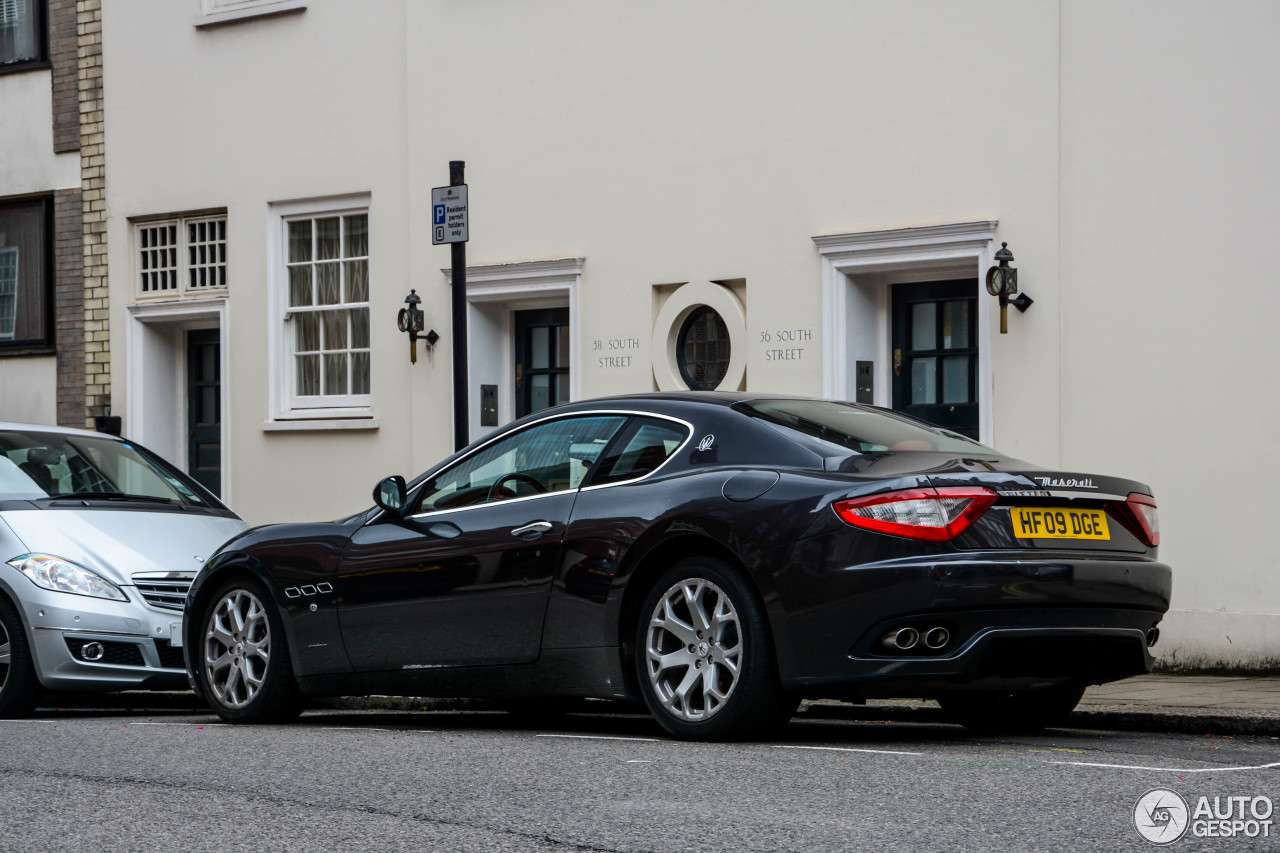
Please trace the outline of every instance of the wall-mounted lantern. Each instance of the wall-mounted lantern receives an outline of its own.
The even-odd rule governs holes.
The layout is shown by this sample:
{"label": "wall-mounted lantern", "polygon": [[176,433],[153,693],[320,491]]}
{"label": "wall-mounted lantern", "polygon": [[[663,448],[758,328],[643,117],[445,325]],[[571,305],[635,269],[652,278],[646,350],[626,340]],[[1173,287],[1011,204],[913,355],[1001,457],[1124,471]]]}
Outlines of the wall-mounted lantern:
{"label": "wall-mounted lantern", "polygon": [[[1007,333],[1007,306],[1012,303],[1022,313],[1035,301],[1026,294],[1018,294],[1017,270],[1008,264],[1014,260],[1013,253],[1007,249],[1007,243],[1002,242],[1002,248],[995,253],[994,258],[999,264],[989,268],[986,277],[986,288],[991,295],[998,297],[1001,313],[1000,334]],[[1017,294],[1017,298],[1010,298]]]}
{"label": "wall-mounted lantern", "polygon": [[[422,299],[416,295],[416,289],[411,289],[410,294],[405,298],[406,308],[399,309],[398,318],[398,329],[409,334],[411,363],[416,364],[417,356],[417,348],[416,344],[425,324],[424,312],[417,307]],[[429,348],[434,346],[440,338],[433,328],[427,334],[422,336]]]}

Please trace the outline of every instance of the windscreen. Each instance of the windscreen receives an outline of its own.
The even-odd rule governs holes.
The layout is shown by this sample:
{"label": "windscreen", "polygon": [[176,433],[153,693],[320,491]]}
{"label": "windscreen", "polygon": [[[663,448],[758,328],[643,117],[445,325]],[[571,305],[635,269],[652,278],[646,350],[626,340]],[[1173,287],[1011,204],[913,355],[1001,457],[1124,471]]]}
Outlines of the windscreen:
{"label": "windscreen", "polygon": [[764,422],[806,445],[815,445],[825,455],[848,455],[851,451],[856,453],[920,451],[996,454],[993,450],[960,434],[893,412],[849,403],[829,401],[778,399],[737,403],[735,408]]}
{"label": "windscreen", "polygon": [[128,443],[111,439],[49,432],[0,430],[0,499],[35,499],[72,496],[89,498],[126,499],[208,507],[207,502],[172,472]]}

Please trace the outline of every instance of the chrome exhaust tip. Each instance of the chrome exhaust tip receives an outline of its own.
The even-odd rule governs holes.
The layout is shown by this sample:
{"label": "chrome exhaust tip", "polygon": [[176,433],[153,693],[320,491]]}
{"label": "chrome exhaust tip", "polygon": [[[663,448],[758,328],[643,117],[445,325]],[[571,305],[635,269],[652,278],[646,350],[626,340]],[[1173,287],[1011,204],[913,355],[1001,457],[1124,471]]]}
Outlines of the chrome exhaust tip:
{"label": "chrome exhaust tip", "polygon": [[924,639],[925,644],[928,648],[937,650],[946,646],[950,639],[949,633],[945,628],[939,627],[935,627],[927,632]]}
{"label": "chrome exhaust tip", "polygon": [[81,646],[80,652],[83,659],[89,661],[98,661],[102,659],[105,653],[105,648],[100,642],[88,642]]}
{"label": "chrome exhaust tip", "polygon": [[1146,633],[1146,642],[1148,647],[1154,647],[1158,641],[1160,636],[1159,628],[1153,627]]}
{"label": "chrome exhaust tip", "polygon": [[883,645],[892,649],[904,650],[908,650],[916,646],[919,641],[919,633],[913,628],[908,627],[889,632],[882,640]]}

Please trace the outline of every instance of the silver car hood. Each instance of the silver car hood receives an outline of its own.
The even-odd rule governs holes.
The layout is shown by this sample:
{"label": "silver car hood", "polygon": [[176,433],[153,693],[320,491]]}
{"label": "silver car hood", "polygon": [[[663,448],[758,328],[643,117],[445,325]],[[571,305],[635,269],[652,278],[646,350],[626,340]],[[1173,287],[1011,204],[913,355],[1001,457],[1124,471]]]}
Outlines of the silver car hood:
{"label": "silver car hood", "polygon": [[118,584],[132,584],[130,576],[137,572],[174,571],[198,571],[215,549],[248,526],[241,519],[199,513],[136,511],[124,509],[59,509],[5,510],[0,516],[21,542],[22,551],[0,554],[0,561],[7,561],[26,552],[44,553],[70,560],[98,572]]}

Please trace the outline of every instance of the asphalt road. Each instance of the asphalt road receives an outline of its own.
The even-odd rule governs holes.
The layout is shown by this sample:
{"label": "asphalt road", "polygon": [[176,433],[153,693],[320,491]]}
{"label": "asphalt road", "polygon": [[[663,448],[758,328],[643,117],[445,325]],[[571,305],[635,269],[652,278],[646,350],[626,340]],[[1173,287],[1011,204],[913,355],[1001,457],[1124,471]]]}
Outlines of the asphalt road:
{"label": "asphalt road", "polygon": [[[1038,736],[976,737],[953,725],[797,719],[777,741],[747,744],[688,744],[669,739],[640,715],[576,715],[543,729],[498,712],[309,712],[294,726],[224,726],[202,712],[78,709],[44,712],[36,720],[0,721],[0,851],[226,851],[403,850],[494,851],[1151,850],[1132,824],[1135,802],[1152,788],[1166,787],[1182,795],[1194,810],[1198,796],[1266,796],[1280,802],[1280,742],[1274,738],[1136,734],[1060,729]],[[1280,850],[1280,838],[1196,839],[1189,833],[1171,850]]]}

